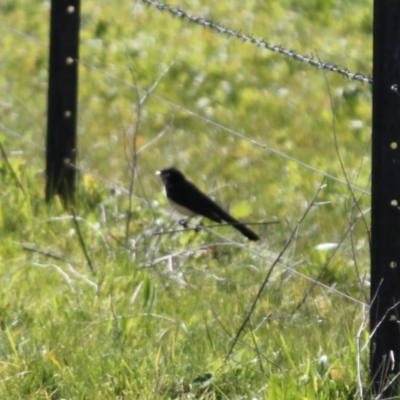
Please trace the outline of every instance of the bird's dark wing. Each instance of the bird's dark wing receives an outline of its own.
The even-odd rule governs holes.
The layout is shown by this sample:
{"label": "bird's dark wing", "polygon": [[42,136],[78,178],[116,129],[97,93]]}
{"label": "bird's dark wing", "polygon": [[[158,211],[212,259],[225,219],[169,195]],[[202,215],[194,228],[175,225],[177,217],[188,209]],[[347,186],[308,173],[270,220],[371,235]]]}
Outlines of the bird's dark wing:
{"label": "bird's dark wing", "polygon": [[189,209],[195,213],[208,218],[216,222],[220,223],[222,220],[219,215],[220,207],[192,183],[186,180],[178,185],[167,184],[166,186],[167,196],[172,202]]}
{"label": "bird's dark wing", "polygon": [[250,240],[259,240],[258,235],[234,218],[224,210],[216,203],[193,184],[186,179],[185,182],[179,184],[179,188],[172,185],[166,185],[167,196],[173,202],[190,210],[195,213],[208,218],[217,223],[224,221],[230,224]]}

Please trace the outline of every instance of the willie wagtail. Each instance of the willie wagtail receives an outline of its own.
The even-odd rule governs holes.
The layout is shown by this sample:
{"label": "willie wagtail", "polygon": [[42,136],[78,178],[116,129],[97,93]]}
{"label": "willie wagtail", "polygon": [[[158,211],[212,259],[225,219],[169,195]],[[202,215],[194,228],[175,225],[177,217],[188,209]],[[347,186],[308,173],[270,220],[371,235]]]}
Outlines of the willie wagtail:
{"label": "willie wagtail", "polygon": [[191,182],[186,179],[183,173],[173,166],[156,172],[161,178],[165,186],[166,195],[171,205],[180,213],[189,217],[200,215],[208,218],[215,222],[220,223],[224,221],[230,224],[250,240],[260,240],[259,236],[250,229],[231,216],[210,198],[200,190]]}

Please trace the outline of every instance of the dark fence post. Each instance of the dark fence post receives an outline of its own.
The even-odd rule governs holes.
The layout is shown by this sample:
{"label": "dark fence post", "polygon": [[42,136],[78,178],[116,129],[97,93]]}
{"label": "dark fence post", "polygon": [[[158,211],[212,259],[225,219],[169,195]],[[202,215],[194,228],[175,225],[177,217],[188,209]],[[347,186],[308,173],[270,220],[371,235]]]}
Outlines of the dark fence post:
{"label": "dark fence post", "polygon": [[46,156],[46,201],[50,200],[53,195],[58,194],[67,203],[73,200],[75,185],[75,169],[70,166],[75,163],[76,151],[77,100],[79,42],[80,8],[80,0],[51,0],[51,7],[49,74],[48,101],[48,108]]}
{"label": "dark fence post", "polygon": [[373,108],[372,173],[371,252],[371,306],[370,311],[371,345],[371,370],[372,388],[375,395],[381,394],[381,398],[399,395],[400,349],[400,1],[374,0]]}

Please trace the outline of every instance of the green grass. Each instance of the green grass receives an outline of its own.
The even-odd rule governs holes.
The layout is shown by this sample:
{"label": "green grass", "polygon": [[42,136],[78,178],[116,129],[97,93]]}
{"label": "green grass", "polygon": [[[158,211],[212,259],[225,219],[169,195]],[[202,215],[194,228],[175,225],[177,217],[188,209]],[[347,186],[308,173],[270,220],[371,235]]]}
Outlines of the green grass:
{"label": "green grass", "polygon": [[[79,125],[79,182],[73,219],[71,210],[64,210],[57,198],[50,206],[44,203],[44,150],[47,74],[48,2],[13,0],[1,4],[0,36],[3,50],[0,54],[0,141],[8,160],[0,159],[0,285],[0,399],[153,399],[157,398],[248,399],[359,399],[361,385],[368,387],[368,331],[367,316],[369,253],[367,234],[369,195],[331,178],[324,178],[316,169],[368,191],[370,174],[371,88],[298,62],[183,21],[137,2],[82,1]],[[304,54],[316,53],[321,60],[332,62],[356,72],[371,72],[372,5],[365,1],[284,1],[172,2],[189,12]],[[171,214],[154,171],[173,164],[242,220],[267,221],[277,217],[281,224],[254,227],[263,239],[251,244],[229,227],[174,233],[177,217]],[[272,268],[272,272],[251,317],[227,361],[225,357],[260,288]],[[138,88],[147,89],[160,80],[140,111],[140,124],[136,135]],[[128,195],[134,137],[138,151],[132,202]],[[277,264],[273,264],[294,231],[293,239]],[[337,242],[337,248],[319,246]]]}

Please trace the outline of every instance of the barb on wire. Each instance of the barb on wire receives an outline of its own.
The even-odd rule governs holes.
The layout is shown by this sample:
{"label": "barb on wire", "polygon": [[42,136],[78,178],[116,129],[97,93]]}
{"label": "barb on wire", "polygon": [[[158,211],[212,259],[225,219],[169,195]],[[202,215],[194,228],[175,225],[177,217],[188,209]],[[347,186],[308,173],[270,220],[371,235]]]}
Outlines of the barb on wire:
{"label": "barb on wire", "polygon": [[280,45],[272,45],[265,40],[255,38],[250,35],[241,33],[223,26],[210,20],[199,17],[193,16],[180,9],[174,8],[154,0],[141,0],[146,4],[154,7],[161,11],[167,11],[172,15],[182,19],[186,19],[191,22],[201,25],[206,28],[210,28],[220,33],[243,40],[245,42],[249,42],[259,47],[263,47],[267,49],[284,55],[298,61],[307,63],[312,66],[330,72],[334,72],[344,76],[350,80],[355,80],[366,83],[373,84],[372,76],[360,73],[353,73],[347,69],[331,63],[321,61],[316,59],[311,55],[301,55],[295,52],[294,50],[286,49]]}

